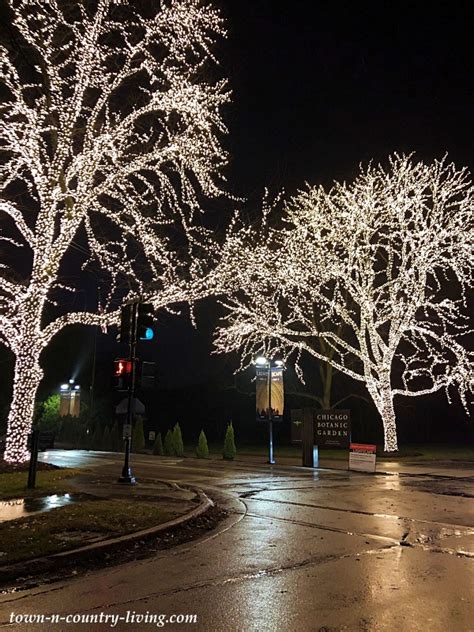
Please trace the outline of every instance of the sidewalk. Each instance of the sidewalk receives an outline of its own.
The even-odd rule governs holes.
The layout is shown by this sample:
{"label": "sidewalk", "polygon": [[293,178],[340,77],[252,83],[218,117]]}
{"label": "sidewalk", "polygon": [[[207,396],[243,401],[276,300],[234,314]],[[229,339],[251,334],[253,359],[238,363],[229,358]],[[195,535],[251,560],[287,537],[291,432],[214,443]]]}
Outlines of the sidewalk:
{"label": "sidewalk", "polygon": [[[376,473],[385,473],[393,475],[423,475],[447,477],[474,477],[474,461],[456,461],[452,460],[438,461],[416,461],[408,457],[402,460],[377,459],[376,468]],[[319,468],[348,471],[348,463],[349,457],[347,451],[347,459],[335,459],[320,457],[319,462]],[[263,454],[248,454],[244,453],[238,453],[234,461],[243,463],[259,465],[267,464],[267,456]],[[280,456],[275,457],[275,467],[302,467],[302,456]]]}

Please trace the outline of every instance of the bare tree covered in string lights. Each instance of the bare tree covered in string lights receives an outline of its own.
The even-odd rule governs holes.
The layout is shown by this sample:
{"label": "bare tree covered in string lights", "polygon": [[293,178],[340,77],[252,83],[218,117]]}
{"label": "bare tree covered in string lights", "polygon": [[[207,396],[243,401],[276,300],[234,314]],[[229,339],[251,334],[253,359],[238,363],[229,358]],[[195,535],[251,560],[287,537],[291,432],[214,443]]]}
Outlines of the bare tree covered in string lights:
{"label": "bare tree covered in string lights", "polygon": [[[242,350],[242,367],[249,363],[256,352],[296,357],[296,364],[303,353],[330,363],[341,372],[365,384],[383,422],[385,451],[396,451],[398,447],[394,403],[396,397],[426,395],[445,388],[448,398],[456,388],[467,411],[473,384],[472,354],[465,348],[469,329],[466,292],[473,282],[473,188],[466,169],[459,170],[445,159],[429,164],[414,161],[413,157],[394,155],[387,166],[369,166],[350,184],[335,184],[329,192],[320,187],[307,187],[284,205],[281,227],[270,227],[271,206],[265,205],[263,224],[259,227],[241,227],[235,222],[229,234],[221,265],[223,273],[230,277],[233,270],[238,270],[229,299],[222,301],[227,312],[217,332],[216,344],[218,351]],[[322,353],[319,338],[332,350],[331,355]]]}
{"label": "bare tree covered in string lights", "polygon": [[[116,323],[125,283],[134,297],[152,286],[154,306],[158,308],[183,300],[193,301],[206,291],[201,280],[206,263],[197,255],[212,254],[212,240],[196,217],[201,211],[199,200],[221,195],[224,184],[222,170],[227,160],[219,140],[226,130],[220,113],[229,97],[225,81],[212,78],[216,61],[211,51],[216,39],[225,35],[217,10],[198,0],[174,0],[152,3],[105,0],[8,0],[14,39],[0,46],[2,93],[0,124],[0,144],[3,160],[0,169],[0,211],[3,246],[0,262],[0,341],[16,356],[13,395],[9,416],[5,460],[22,461],[28,458],[27,443],[37,388],[44,374],[39,361],[43,350],[60,330],[70,324],[99,325]],[[61,275],[77,236],[89,251],[89,258],[110,284],[106,301],[97,312],[61,312],[64,293],[75,289],[62,286]],[[22,262],[17,270],[18,251]]]}

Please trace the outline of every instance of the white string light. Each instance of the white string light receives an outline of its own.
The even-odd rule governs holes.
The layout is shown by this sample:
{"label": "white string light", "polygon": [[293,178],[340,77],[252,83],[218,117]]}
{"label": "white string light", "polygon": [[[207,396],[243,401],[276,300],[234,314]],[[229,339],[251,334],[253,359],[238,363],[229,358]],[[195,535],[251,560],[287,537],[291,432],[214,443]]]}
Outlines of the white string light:
{"label": "white string light", "polygon": [[[206,264],[196,256],[215,253],[210,233],[193,220],[200,211],[199,197],[216,197],[222,193],[225,182],[222,171],[228,159],[218,140],[226,131],[221,115],[222,106],[230,99],[225,81],[206,81],[207,68],[216,62],[211,51],[216,38],[226,35],[218,12],[198,0],[173,0],[156,4],[156,15],[142,15],[132,1],[97,0],[93,11],[90,3],[63,4],[57,0],[9,0],[14,24],[30,64],[0,45],[0,76],[9,96],[1,102],[0,141],[6,160],[0,167],[0,213],[6,225],[1,238],[13,247],[31,251],[32,266],[27,279],[19,281],[13,263],[0,263],[0,341],[14,353],[16,360],[12,403],[9,414],[5,460],[17,463],[28,459],[27,436],[32,423],[35,395],[43,373],[40,362],[41,353],[55,335],[68,324],[101,325],[118,322],[117,298],[119,282],[126,280],[135,296],[151,288],[156,309],[185,299],[192,303],[207,290],[201,276]],[[80,229],[85,229],[90,257],[110,280],[108,296],[99,313],[75,312],[48,321],[47,304],[60,285],[60,267]],[[182,228],[188,245],[179,249],[172,243],[175,224]],[[15,233],[10,235],[10,224],[13,219]]]}
{"label": "white string light", "polygon": [[[291,354],[295,355],[298,374],[303,378],[298,359],[303,351],[322,361],[327,361],[342,372],[365,384],[383,421],[385,451],[398,450],[393,400],[395,395],[410,396],[430,394],[443,388],[457,387],[466,411],[468,406],[467,395],[473,386],[472,354],[464,348],[468,328],[466,291],[473,283],[473,188],[466,169],[458,170],[445,159],[426,165],[408,156],[393,155],[387,170],[380,166],[370,166],[351,184],[335,184],[330,191],[315,187],[301,191],[285,204],[280,227],[270,227],[267,202],[262,225],[258,227],[240,226],[235,219],[223,249],[220,270],[223,278],[228,278],[229,298],[222,301],[227,312],[216,334],[216,349],[222,353],[240,349],[242,356],[241,369],[249,365],[257,352],[270,357],[279,354],[287,361]],[[322,339],[333,353],[324,355],[317,339]]]}

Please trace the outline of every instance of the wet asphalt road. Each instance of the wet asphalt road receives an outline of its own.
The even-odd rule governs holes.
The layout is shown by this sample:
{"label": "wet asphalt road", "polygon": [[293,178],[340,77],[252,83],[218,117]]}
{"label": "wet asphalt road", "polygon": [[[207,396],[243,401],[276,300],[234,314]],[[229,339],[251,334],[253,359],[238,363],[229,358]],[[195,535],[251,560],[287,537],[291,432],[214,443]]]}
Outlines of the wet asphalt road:
{"label": "wet asphalt road", "polygon": [[[137,455],[134,459],[134,472],[138,477],[159,478],[196,485],[216,497],[231,513],[218,530],[199,540],[165,551],[147,559],[89,573],[78,578],[0,597],[0,626],[15,630],[151,630],[158,627],[156,623],[137,623],[138,616],[197,614],[197,624],[167,624],[166,629],[210,631],[317,631],[342,630],[439,631],[474,631],[474,471],[460,468],[436,472],[431,468],[407,468],[411,473],[369,475],[330,470],[311,470],[254,463],[165,459]],[[82,613],[124,616],[135,622],[119,621],[114,628],[112,619],[101,624],[33,624],[7,625],[12,614],[64,614]],[[71,465],[100,465],[114,475],[118,467],[113,455],[57,452],[48,454],[49,461]]]}

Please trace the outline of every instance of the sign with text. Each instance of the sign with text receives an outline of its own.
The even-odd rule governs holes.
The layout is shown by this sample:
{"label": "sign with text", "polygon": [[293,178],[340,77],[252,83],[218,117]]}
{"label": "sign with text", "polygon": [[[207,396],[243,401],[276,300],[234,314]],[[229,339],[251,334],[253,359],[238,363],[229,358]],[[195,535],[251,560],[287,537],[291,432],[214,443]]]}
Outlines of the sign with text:
{"label": "sign with text", "polygon": [[349,448],[351,429],[351,419],[350,410],[334,409],[332,410],[315,410],[314,415],[314,443],[320,447],[337,448]]}
{"label": "sign with text", "polygon": [[376,445],[368,444],[350,443],[349,464],[349,470],[368,472],[374,473],[376,470]]}
{"label": "sign with text", "polygon": [[[271,411],[271,421],[281,421],[283,418],[284,398],[283,369],[278,367],[272,367],[269,374],[269,369],[264,367],[256,369],[256,418],[260,421],[269,421],[270,417],[270,409]],[[271,375],[271,381],[268,380]]]}

